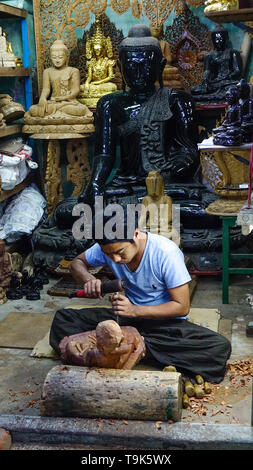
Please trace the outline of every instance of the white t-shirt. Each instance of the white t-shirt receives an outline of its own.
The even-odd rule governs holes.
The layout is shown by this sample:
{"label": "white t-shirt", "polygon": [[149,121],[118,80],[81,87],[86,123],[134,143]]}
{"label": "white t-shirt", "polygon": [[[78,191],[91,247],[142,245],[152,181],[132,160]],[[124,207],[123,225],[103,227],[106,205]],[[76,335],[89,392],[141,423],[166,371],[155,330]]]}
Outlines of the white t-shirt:
{"label": "white t-shirt", "polygon": [[[174,242],[160,235],[147,232],[147,241],[143,255],[138,268],[133,272],[124,264],[118,264],[111,260],[101,249],[98,243],[94,245],[85,252],[87,263],[92,266],[103,266],[108,265],[114,273],[116,277],[125,281],[125,294],[131,302],[136,305],[159,305],[167,302],[171,300],[168,289],[178,287],[189,282],[191,278],[185,265],[183,253]],[[182,319],[187,317],[177,317]]]}

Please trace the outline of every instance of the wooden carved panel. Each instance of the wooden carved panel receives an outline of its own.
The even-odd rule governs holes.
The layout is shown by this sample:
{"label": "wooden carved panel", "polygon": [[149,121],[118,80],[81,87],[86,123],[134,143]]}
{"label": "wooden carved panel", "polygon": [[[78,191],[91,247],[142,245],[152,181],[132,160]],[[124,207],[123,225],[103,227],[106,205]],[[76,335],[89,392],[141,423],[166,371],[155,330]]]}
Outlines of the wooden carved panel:
{"label": "wooden carved panel", "polygon": [[173,24],[165,29],[164,38],[170,44],[173,60],[178,68],[184,87],[189,90],[195,85],[202,82],[203,74],[203,56],[213,48],[210,33],[206,25],[202,24],[197,16],[194,15],[186,5],[183,13],[177,16],[173,22]]}

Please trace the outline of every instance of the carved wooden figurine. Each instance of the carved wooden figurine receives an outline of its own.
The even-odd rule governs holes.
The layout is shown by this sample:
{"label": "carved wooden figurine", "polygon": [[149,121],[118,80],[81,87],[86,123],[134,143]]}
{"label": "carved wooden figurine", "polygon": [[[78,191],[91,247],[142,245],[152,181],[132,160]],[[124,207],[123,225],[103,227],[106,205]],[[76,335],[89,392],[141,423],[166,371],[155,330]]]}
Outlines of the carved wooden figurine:
{"label": "carved wooden figurine", "polygon": [[181,81],[179,72],[177,67],[171,65],[172,63],[172,56],[169,43],[162,39],[163,35],[163,25],[155,24],[150,24],[150,31],[152,36],[158,39],[160,44],[163,56],[167,61],[162,75],[163,81],[164,86],[167,86],[173,88],[183,88]]}
{"label": "carved wooden figurine", "polygon": [[11,256],[10,254],[6,252],[6,249],[4,240],[0,240],[0,286],[4,288],[6,288],[9,284],[11,279],[12,267],[11,260]]}
{"label": "carved wooden figurine", "polygon": [[145,355],[146,350],[144,341],[142,337],[134,327],[127,326],[121,327],[113,320],[106,320],[98,324],[95,330],[77,334],[63,338],[59,346],[61,351],[61,358],[64,363],[82,366],[119,369],[132,369]]}
{"label": "carved wooden figurine", "polygon": [[148,230],[152,233],[156,233],[170,239],[173,239],[179,247],[180,243],[180,238],[178,232],[171,226],[172,218],[172,199],[164,193],[164,181],[159,171],[150,171],[146,179],[147,192],[148,194],[143,198],[141,214],[138,222],[139,228]]}

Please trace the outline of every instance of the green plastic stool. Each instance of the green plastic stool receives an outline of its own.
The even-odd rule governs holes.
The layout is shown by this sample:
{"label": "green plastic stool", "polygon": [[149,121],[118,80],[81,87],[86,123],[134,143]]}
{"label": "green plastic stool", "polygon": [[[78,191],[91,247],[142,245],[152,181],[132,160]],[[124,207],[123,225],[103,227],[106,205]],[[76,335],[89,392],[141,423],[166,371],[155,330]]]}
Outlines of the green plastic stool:
{"label": "green plastic stool", "polygon": [[230,259],[253,259],[253,254],[245,253],[230,253],[230,228],[236,226],[236,222],[237,216],[222,216],[222,231],[223,235],[222,242],[222,300],[223,304],[229,304],[229,278],[230,274],[253,274],[253,268],[230,268]]}

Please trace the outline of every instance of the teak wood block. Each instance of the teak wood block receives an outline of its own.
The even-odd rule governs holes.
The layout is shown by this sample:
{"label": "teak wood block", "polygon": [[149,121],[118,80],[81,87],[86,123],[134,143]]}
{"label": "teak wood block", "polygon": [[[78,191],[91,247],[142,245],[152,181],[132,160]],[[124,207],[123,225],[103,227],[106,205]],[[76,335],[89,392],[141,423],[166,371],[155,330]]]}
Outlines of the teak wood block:
{"label": "teak wood block", "polygon": [[143,420],[159,420],[163,421],[170,420],[177,421],[181,420],[182,404],[182,387],[181,374],[177,372],[169,372],[151,371],[104,369],[70,366],[56,366],[50,370],[46,377],[42,391],[41,410],[41,416],[100,418],[105,418]]}

